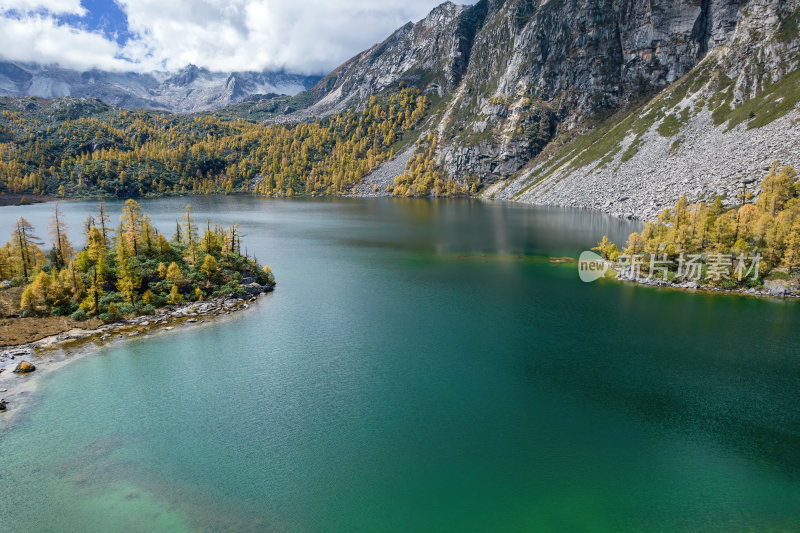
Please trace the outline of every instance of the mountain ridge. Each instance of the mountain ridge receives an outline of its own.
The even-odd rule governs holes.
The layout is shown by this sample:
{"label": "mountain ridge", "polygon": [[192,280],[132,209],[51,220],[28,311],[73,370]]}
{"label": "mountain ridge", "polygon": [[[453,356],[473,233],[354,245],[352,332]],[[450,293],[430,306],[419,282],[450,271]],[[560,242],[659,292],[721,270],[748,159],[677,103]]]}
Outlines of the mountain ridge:
{"label": "mountain ridge", "polygon": [[0,96],[56,98],[66,96],[97,98],[108,104],[130,109],[164,110],[181,113],[210,111],[240,102],[253,95],[268,94],[294,95],[311,87],[319,80],[320,76],[307,76],[277,71],[218,73],[191,64],[176,72],[155,72],[145,73],[104,71],[96,69],[80,71],[60,67],[0,60]]}

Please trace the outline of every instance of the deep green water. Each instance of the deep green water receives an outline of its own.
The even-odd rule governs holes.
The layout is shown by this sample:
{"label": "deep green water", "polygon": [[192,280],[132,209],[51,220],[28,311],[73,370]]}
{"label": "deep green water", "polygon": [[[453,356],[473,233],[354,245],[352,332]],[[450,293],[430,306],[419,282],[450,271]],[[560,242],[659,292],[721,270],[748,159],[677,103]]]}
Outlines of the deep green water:
{"label": "deep green water", "polygon": [[[573,265],[553,266],[536,255],[576,255],[605,233],[621,238],[633,226],[595,214],[501,204],[386,200],[270,201],[247,198],[194,198],[197,220],[241,221],[248,250],[273,267],[279,282],[278,290],[233,319],[110,346],[58,370],[40,373],[37,396],[20,421],[0,434],[0,531],[108,531],[451,532],[800,531],[800,304],[682,293],[603,282],[582,284]],[[185,198],[144,202],[158,227],[169,231]],[[22,213],[44,234],[52,206],[0,209],[0,229]],[[63,204],[76,231],[91,204]]]}

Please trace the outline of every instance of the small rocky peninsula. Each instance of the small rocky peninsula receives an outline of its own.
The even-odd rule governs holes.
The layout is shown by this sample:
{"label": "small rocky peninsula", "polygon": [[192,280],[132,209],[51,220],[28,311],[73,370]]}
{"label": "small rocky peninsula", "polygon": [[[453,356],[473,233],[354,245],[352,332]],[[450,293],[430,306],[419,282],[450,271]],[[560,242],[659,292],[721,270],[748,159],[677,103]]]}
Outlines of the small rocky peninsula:
{"label": "small rocky peninsula", "polygon": [[77,252],[67,237],[68,229],[56,203],[51,223],[52,247],[44,251],[32,225],[22,217],[15,224],[10,242],[0,249],[0,411],[5,411],[16,405],[30,385],[30,376],[52,368],[99,344],[188,326],[248,308],[262,294],[274,290],[275,278],[269,266],[260,266],[254,257],[242,252],[238,226],[223,228],[208,221],[202,234],[194,221],[188,205],[170,241],[151,224],[150,219],[134,200],[127,200],[117,230],[111,230],[110,219],[102,202],[96,215],[88,216],[84,229],[87,244]]}

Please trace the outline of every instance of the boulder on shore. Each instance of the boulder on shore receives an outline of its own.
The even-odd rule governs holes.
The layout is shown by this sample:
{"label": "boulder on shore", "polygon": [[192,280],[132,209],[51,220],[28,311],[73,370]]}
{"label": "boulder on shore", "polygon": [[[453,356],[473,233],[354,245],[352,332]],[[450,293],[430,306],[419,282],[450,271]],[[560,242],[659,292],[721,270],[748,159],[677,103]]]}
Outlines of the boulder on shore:
{"label": "boulder on shore", "polygon": [[14,371],[14,373],[28,373],[32,372],[37,369],[33,364],[27,361],[21,361],[17,366]]}
{"label": "boulder on shore", "polygon": [[246,285],[241,285],[242,289],[246,295],[252,296],[260,294],[267,292],[270,292],[274,289],[275,285],[270,283],[263,285],[254,282]]}
{"label": "boulder on shore", "polygon": [[787,285],[784,281],[778,280],[771,280],[766,283],[768,292],[770,296],[784,298],[782,297],[786,297],[789,291]]}

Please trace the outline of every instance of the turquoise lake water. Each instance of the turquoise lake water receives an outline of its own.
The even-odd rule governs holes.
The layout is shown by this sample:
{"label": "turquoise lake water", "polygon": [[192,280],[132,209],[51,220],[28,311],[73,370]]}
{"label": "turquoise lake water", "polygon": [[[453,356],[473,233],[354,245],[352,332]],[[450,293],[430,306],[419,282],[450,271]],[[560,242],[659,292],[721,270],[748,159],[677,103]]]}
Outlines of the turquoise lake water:
{"label": "turquoise lake water", "polygon": [[[637,225],[593,213],[471,201],[378,200],[288,201],[222,197],[191,199],[198,222],[241,223],[247,250],[274,269],[279,287],[247,311],[207,324],[111,345],[61,368],[32,375],[40,384],[24,414],[0,432],[0,531],[99,531],[451,532],[798,531],[800,521],[800,303],[651,289],[609,282],[580,283],[575,265],[552,265],[543,256],[577,255],[607,233],[619,241]],[[44,237],[53,205],[0,208],[0,229],[24,214]],[[185,197],[141,202],[158,227],[170,233]],[[62,203],[77,241],[80,224],[94,203]]]}

